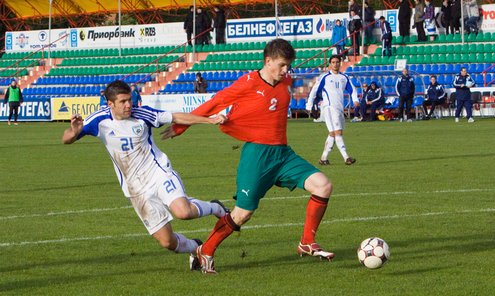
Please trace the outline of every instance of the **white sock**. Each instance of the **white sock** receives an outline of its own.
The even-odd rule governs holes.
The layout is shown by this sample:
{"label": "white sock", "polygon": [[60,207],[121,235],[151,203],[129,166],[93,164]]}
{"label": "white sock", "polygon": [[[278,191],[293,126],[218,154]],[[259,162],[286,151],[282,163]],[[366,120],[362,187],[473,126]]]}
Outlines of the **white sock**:
{"label": "white sock", "polygon": [[328,159],[328,155],[332,150],[334,143],[335,139],[334,137],[329,135],[326,140],[323,152],[321,158],[321,160],[326,160]]}
{"label": "white sock", "polygon": [[202,217],[210,215],[214,215],[217,217],[221,217],[225,215],[225,211],[223,209],[219,204],[215,203],[207,202],[193,198],[188,198],[189,202],[190,202],[197,207],[199,213],[198,217]]}
{"label": "white sock", "polygon": [[195,253],[196,248],[198,247],[198,243],[195,241],[191,239],[186,238],[184,235],[178,233],[174,233],[177,239],[177,246],[175,250],[173,250],[177,253]]}
{"label": "white sock", "polygon": [[342,135],[338,135],[335,137],[335,141],[338,148],[344,159],[344,160],[348,160],[346,159],[349,158],[348,153],[347,155],[346,149]]}

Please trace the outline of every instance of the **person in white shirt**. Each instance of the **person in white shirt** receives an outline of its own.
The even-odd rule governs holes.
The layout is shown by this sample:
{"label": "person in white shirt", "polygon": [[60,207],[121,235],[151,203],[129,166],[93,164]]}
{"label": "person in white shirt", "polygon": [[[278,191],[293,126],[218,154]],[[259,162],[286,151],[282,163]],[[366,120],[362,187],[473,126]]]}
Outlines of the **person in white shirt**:
{"label": "person in white shirt", "polygon": [[345,119],[344,114],[344,91],[348,92],[354,102],[354,106],[359,106],[359,101],[356,90],[354,86],[347,75],[339,72],[341,64],[341,57],[338,55],[332,55],[329,60],[328,72],[323,73],[318,79],[316,83],[313,87],[308,98],[306,109],[311,110],[313,103],[317,96],[322,98],[320,107],[321,111],[321,116],[325,122],[329,132],[322,155],[319,161],[319,165],[329,165],[328,156],[332,149],[335,142],[343,157],[346,165],[351,165],[357,161],[348,155],[346,149],[343,138],[343,132]]}
{"label": "person in white shirt", "polygon": [[200,268],[199,263],[195,259],[195,250],[202,242],[198,239],[188,239],[184,235],[174,232],[170,223],[173,219],[172,215],[179,219],[191,219],[209,215],[214,215],[220,218],[230,211],[217,200],[207,202],[188,197],[185,191],[183,183],[177,172],[173,170],[171,163],[166,154],[159,150],[155,144],[151,132],[153,128],[158,128],[165,124],[174,123],[191,125],[203,123],[214,124],[221,124],[227,119],[222,115],[211,118],[198,116],[186,113],[173,113],[153,109],[147,106],[132,108],[131,88],[125,82],[118,80],[111,83],[106,87],[105,96],[108,101],[108,106],[91,114],[83,121],[80,115],[76,114],[71,117],[71,126],[65,130],[62,139],[63,144],[71,144],[83,137],[89,135],[97,137],[105,146],[113,163],[121,188],[150,234],[158,241],[161,246],[177,253],[191,253],[190,260],[190,268],[194,270]]}

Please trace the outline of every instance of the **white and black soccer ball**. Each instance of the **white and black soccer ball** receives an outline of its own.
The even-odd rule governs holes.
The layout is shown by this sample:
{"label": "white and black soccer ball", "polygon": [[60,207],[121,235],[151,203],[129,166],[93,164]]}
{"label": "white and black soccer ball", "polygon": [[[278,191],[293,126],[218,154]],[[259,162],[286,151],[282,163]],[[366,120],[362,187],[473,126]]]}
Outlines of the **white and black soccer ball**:
{"label": "white and black soccer ball", "polygon": [[357,252],[359,261],[366,267],[370,269],[374,269],[379,268],[390,258],[390,252],[388,244],[382,239],[377,237],[374,237],[365,239],[361,244]]}

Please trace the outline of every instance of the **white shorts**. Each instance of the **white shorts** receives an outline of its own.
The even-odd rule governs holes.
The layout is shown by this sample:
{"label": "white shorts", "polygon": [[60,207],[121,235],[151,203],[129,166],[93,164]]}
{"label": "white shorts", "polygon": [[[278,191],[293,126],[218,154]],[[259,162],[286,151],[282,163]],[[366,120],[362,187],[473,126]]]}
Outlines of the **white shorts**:
{"label": "white shorts", "polygon": [[321,116],[326,124],[328,130],[331,132],[338,130],[343,130],[345,121],[344,112],[341,111],[336,109],[329,106],[325,106],[321,111]]}
{"label": "white shorts", "polygon": [[149,189],[140,195],[131,197],[129,199],[135,210],[150,234],[152,235],[168,223],[173,220],[169,207],[174,200],[181,197],[187,197],[182,181],[178,173],[173,170],[167,172],[161,171],[155,175],[154,179],[150,183]]}

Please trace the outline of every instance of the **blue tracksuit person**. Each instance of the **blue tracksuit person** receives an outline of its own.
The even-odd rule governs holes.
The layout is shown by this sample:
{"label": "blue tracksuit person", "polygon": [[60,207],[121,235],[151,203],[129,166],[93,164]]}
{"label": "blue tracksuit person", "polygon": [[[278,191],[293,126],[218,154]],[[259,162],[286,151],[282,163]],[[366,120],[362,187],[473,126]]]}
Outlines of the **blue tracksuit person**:
{"label": "blue tracksuit person", "polygon": [[132,93],[131,91],[132,99],[132,107],[140,107],[142,102],[142,100],[141,95],[140,95],[136,85],[133,85],[132,88]]}
{"label": "blue tracksuit person", "polygon": [[[443,86],[437,83],[437,80],[435,74],[430,77],[430,83],[427,88],[426,93],[425,99],[422,105],[425,112],[426,117],[425,118],[426,120],[430,119],[437,105],[441,105],[445,103],[446,94]],[[430,112],[427,112],[427,106],[431,106]]]}
{"label": "blue tracksuit person", "polygon": [[391,56],[392,54],[392,33],[390,24],[387,20],[386,22],[384,15],[379,18],[380,24],[380,26],[382,37],[381,36],[382,42],[382,56]]}
{"label": "blue tracksuit person", "polygon": [[[402,71],[402,75],[398,79],[395,86],[397,95],[399,96],[399,101],[398,116],[401,121],[407,120],[407,114],[410,112],[414,95],[415,95],[415,85],[413,77],[408,75],[408,71],[405,67]],[[406,114],[404,114],[404,102],[406,105]]]}
{"label": "blue tracksuit person", "polygon": [[108,106],[107,100],[104,93],[104,90],[101,90],[100,93],[100,109],[101,109]]}
{"label": "blue tracksuit person", "polygon": [[[377,86],[376,82],[371,82],[369,87],[363,92],[363,96],[360,102],[359,111],[363,119],[366,115],[366,112],[369,106],[371,108],[370,115],[370,121],[374,121],[376,116],[376,110],[383,107],[384,101],[384,97],[383,92],[381,88]],[[355,110],[355,116],[357,116],[357,107]]]}
{"label": "blue tracksuit person", "polygon": [[474,122],[472,115],[472,108],[471,93],[470,88],[474,86],[475,82],[471,76],[467,72],[466,68],[464,66],[461,70],[460,74],[457,74],[454,79],[453,84],[456,90],[456,101],[455,122],[459,122],[459,120],[463,106],[466,110],[467,117],[469,122]]}

